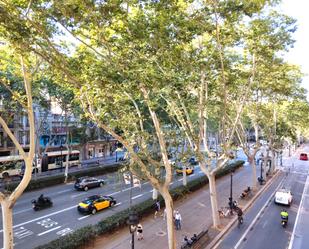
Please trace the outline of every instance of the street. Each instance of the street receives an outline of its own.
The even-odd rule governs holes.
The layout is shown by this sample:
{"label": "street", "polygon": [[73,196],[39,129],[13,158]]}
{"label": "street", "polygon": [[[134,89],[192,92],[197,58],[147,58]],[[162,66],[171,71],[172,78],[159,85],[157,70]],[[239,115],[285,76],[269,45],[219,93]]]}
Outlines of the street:
{"label": "street", "polygon": [[[237,248],[238,249],[260,249],[258,248],[281,249],[288,248],[302,197],[303,195],[304,187],[307,180],[308,169],[309,163],[306,161],[299,161],[297,153],[286,165],[284,169],[285,173],[282,173],[258,199],[244,216],[244,222],[239,228],[237,223],[233,228],[216,246],[216,248],[225,249]],[[293,196],[293,201],[290,207],[281,206],[274,203],[274,193],[280,188],[291,189]],[[285,208],[289,214],[289,220],[286,228],[282,228],[280,213]],[[300,217],[301,224],[299,228],[305,224]],[[304,246],[292,247],[295,248],[305,248]],[[295,239],[295,244],[297,243],[297,239]],[[299,229],[304,231],[307,229]]]}
{"label": "street", "polygon": [[[91,224],[95,224],[100,220],[129,207],[129,198],[130,186],[121,184],[119,178],[122,178],[122,174],[114,173],[103,176],[106,183],[102,188],[91,189],[87,192],[81,191],[76,191],[73,187],[73,183],[59,185],[35,191],[24,193],[15,205],[13,217],[14,225],[14,230],[15,248],[30,249],[48,242],[84,226]],[[80,214],[77,210],[77,204],[85,198],[94,194],[111,195],[116,198],[117,204],[113,207],[99,212],[95,215],[86,215]],[[132,190],[132,199],[133,205],[152,197],[152,188],[148,182],[143,182],[141,188],[135,186]],[[36,212],[32,210],[31,200],[37,198],[42,193],[51,198],[54,204],[53,207],[41,210]],[[188,176],[188,180],[196,178],[204,174],[196,167],[195,174]],[[172,186],[174,187],[182,184],[182,176],[176,176]],[[2,230],[0,230],[1,234],[0,239],[2,245]],[[0,225],[2,228],[2,220],[1,218]]]}

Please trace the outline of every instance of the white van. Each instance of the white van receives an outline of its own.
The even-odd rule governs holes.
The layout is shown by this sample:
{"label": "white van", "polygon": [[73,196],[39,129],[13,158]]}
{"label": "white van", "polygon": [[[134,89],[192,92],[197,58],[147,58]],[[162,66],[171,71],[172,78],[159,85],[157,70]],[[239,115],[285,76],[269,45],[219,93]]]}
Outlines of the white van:
{"label": "white van", "polygon": [[277,204],[281,204],[290,206],[292,202],[293,198],[293,197],[290,190],[285,189],[281,189],[276,192],[274,202]]}

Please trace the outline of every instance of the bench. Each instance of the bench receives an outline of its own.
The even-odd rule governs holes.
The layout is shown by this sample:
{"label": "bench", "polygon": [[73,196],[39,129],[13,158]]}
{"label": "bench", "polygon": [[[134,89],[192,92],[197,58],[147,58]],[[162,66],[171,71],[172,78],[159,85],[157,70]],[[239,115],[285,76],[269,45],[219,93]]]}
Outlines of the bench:
{"label": "bench", "polygon": [[209,229],[201,231],[199,234],[198,233],[195,240],[193,241],[191,241],[191,238],[189,238],[190,244],[186,242],[181,246],[181,249],[187,249],[191,248],[196,249],[200,249],[205,248],[206,245],[208,240],[209,240],[208,231],[208,230]]}

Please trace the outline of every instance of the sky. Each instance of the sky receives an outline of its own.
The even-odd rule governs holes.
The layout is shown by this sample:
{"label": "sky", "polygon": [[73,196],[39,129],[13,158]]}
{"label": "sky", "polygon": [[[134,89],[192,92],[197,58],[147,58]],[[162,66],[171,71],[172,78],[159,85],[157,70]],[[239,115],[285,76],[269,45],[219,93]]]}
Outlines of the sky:
{"label": "sky", "polygon": [[303,79],[302,86],[306,88],[308,92],[307,94],[307,98],[309,101],[309,26],[308,28],[309,22],[309,0],[282,0],[280,8],[284,13],[296,19],[297,19],[297,30],[293,36],[296,41],[293,48],[291,48],[289,52],[286,56],[286,59],[291,63],[300,65],[303,73],[307,75]]}

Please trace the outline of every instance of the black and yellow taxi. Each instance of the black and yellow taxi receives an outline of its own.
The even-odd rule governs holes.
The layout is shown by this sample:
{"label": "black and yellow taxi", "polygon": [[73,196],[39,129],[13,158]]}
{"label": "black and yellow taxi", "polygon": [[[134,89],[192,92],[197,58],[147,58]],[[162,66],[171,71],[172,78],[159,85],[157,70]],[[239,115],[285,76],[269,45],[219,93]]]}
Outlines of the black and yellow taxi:
{"label": "black and yellow taxi", "polygon": [[194,167],[187,167],[184,169],[181,167],[177,167],[176,169],[176,173],[179,174],[183,174],[183,170],[185,170],[186,174],[186,175],[190,175],[194,173]]}
{"label": "black and yellow taxi", "polygon": [[77,208],[79,212],[84,213],[90,213],[94,214],[98,211],[102,210],[106,208],[114,206],[116,204],[116,200],[111,196],[93,195],[94,196],[90,196],[81,202],[79,203]]}

